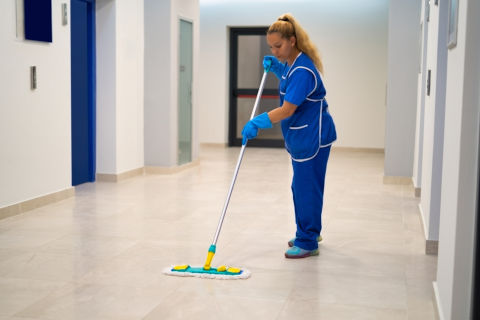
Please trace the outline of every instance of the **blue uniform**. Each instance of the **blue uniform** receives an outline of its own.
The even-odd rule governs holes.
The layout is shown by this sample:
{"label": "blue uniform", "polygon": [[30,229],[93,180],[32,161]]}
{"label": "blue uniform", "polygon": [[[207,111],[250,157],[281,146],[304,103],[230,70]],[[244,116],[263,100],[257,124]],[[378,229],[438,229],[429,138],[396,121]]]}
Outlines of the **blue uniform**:
{"label": "blue uniform", "polygon": [[280,83],[280,105],[287,101],[297,106],[295,113],[290,117],[282,120],[281,125],[286,147],[292,159],[293,171],[292,190],[295,209],[295,215],[297,227],[296,238],[294,245],[306,250],[313,250],[318,247],[317,238],[320,234],[322,227],[321,218],[322,212],[325,174],[331,145],[336,139],[336,132],[334,122],[328,110],[328,105],[325,99],[326,91],[321,77],[312,60],[305,53],[300,53],[292,65],[284,64],[284,68]]}

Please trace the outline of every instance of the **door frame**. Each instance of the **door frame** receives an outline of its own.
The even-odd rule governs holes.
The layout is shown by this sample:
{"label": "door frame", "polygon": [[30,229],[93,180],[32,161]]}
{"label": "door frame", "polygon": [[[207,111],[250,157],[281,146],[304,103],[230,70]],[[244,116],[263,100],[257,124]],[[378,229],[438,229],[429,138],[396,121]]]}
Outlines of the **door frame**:
{"label": "door frame", "polygon": [[[231,27],[229,31],[230,39],[230,61],[229,72],[230,76],[229,83],[229,107],[228,146],[242,146],[242,139],[236,137],[237,127],[237,97],[240,95],[248,95],[256,97],[259,89],[238,89],[237,86],[238,85],[237,80],[238,73],[237,69],[238,63],[238,37],[245,35],[265,35],[269,27]],[[271,147],[275,148],[284,147],[284,139],[252,139],[254,140],[249,140],[248,145],[252,147]],[[270,89],[264,88],[262,96],[265,97],[279,96],[278,89]]]}

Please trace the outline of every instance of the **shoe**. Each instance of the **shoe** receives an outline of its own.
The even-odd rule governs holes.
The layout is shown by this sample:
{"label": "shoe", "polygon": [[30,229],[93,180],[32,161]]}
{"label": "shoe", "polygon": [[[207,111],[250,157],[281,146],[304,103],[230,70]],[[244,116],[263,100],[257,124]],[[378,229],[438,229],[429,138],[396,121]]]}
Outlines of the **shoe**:
{"label": "shoe", "polygon": [[[288,245],[289,247],[293,247],[294,246],[294,242],[296,238],[292,238],[292,239],[288,241]],[[317,238],[317,242],[319,242],[323,240],[322,236],[320,234]]]}
{"label": "shoe", "polygon": [[293,246],[285,252],[285,257],[291,259],[306,258],[306,257],[319,255],[319,253],[318,249],[311,250],[307,250],[294,246]]}

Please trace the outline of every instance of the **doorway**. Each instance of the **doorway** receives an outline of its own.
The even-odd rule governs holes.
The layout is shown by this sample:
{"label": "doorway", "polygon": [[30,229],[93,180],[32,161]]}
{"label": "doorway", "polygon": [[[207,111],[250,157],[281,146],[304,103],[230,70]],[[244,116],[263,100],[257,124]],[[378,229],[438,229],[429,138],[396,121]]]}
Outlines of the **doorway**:
{"label": "doorway", "polygon": [[70,4],[71,36],[71,105],[72,178],[72,185],[75,186],[87,182],[91,182],[95,181],[95,163],[96,159],[95,152],[95,141],[96,137],[95,128],[95,114],[96,110],[95,103],[95,0],[71,0]]}
{"label": "doorway", "polygon": [[192,61],[193,53],[193,27],[192,22],[180,19],[179,34],[180,34],[179,45],[179,72],[178,95],[178,164],[181,165],[191,162],[192,158],[192,83],[193,65]]}
{"label": "doorway", "polygon": [[[262,63],[264,55],[272,55],[266,41],[266,37],[267,27],[257,27],[255,28],[230,28],[230,64],[229,129],[229,146],[241,146],[242,142],[241,130],[250,117],[261,80],[264,72]],[[279,81],[273,73],[269,73],[266,80],[262,98],[259,103],[257,115],[279,106],[279,98],[278,91]],[[248,146],[267,147],[283,147],[284,143],[279,122],[273,125],[273,128],[268,130],[260,130],[257,138],[249,141]]]}

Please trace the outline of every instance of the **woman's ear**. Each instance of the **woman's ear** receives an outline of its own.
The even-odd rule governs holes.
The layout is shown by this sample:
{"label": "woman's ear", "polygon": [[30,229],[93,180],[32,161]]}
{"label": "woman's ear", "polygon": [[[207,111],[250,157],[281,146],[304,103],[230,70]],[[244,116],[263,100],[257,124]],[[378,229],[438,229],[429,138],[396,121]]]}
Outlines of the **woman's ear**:
{"label": "woman's ear", "polygon": [[295,36],[291,36],[289,40],[290,40],[291,45],[293,48],[296,44],[296,38]]}

